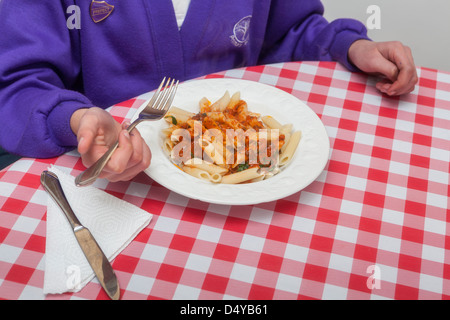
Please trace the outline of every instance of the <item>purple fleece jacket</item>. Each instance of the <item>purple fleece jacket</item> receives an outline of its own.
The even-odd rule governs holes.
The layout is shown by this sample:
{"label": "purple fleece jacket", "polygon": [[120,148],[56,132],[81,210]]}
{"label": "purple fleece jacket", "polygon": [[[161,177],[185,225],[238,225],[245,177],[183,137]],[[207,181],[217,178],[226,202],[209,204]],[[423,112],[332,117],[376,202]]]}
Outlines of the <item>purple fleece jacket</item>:
{"label": "purple fleece jacket", "polygon": [[[171,0],[106,0],[115,7],[111,15],[101,22],[94,23],[90,16],[90,0],[0,0],[0,145],[8,151],[24,156],[40,158],[57,156],[74,148],[78,143],[69,125],[70,117],[76,109],[94,106],[105,108],[156,88],[163,76],[170,76],[182,81],[222,70],[253,65],[288,61],[311,60],[336,60],[353,70],[347,58],[348,49],[355,40],[368,38],[363,24],[354,20],[344,19],[328,23],[322,16],[324,8],[319,0],[192,0],[182,27],[178,29]],[[80,10],[80,29],[67,27],[67,21],[74,12],[67,8],[76,4]]]}

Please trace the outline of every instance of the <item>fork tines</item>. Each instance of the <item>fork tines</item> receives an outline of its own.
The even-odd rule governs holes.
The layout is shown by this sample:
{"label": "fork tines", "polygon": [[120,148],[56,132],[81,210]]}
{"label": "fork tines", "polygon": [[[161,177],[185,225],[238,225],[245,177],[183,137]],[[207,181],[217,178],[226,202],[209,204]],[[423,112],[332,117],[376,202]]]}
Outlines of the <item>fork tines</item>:
{"label": "fork tines", "polygon": [[[154,103],[155,108],[160,110],[170,106],[173,99],[178,86],[179,81],[177,80],[175,83],[175,79],[168,78],[166,83],[165,84],[166,77],[164,77],[157,91],[156,91],[154,96],[158,97]],[[159,93],[163,90],[162,94]]]}

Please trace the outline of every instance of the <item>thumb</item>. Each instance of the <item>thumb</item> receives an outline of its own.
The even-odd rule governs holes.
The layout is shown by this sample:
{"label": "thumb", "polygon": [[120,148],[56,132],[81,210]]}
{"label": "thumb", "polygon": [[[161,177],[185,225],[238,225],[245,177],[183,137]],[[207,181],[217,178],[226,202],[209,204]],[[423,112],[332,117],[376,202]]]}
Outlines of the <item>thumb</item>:
{"label": "thumb", "polygon": [[377,43],[377,47],[379,54],[380,61],[378,62],[380,70],[387,78],[393,82],[397,80],[400,70],[399,66],[403,65],[401,60],[398,56],[398,50],[396,51],[394,46],[389,42]]}
{"label": "thumb", "polygon": [[90,121],[90,119],[84,119],[87,121],[84,121],[80,122],[80,124],[77,136],[78,144],[78,151],[80,154],[84,154],[88,152],[94,142],[98,128],[98,122],[94,121]]}
{"label": "thumb", "polygon": [[392,82],[396,82],[399,72],[399,70],[395,64],[380,54],[379,56],[374,59],[372,67],[374,69],[373,72],[378,73],[384,76]]}

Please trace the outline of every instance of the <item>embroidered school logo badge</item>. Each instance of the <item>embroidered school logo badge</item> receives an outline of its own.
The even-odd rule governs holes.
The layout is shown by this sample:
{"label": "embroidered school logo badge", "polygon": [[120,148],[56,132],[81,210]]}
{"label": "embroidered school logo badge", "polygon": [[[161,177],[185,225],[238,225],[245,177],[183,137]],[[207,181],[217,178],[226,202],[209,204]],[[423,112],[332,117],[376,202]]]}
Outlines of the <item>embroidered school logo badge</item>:
{"label": "embroidered school logo badge", "polygon": [[109,16],[110,16],[114,9],[114,6],[109,4],[105,1],[97,1],[93,0],[91,3],[90,8],[90,15],[92,19],[95,23],[97,23],[104,20]]}
{"label": "embroidered school logo badge", "polygon": [[236,47],[240,47],[247,44],[247,42],[248,44],[250,23],[252,16],[250,15],[243,18],[236,23],[233,28],[233,35],[230,36],[231,41]]}

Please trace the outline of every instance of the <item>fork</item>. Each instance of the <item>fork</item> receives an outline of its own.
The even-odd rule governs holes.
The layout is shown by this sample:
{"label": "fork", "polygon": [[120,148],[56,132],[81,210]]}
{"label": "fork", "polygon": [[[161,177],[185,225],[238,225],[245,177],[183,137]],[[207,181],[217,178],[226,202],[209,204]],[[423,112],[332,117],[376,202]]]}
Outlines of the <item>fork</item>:
{"label": "fork", "polygon": [[[137,125],[143,121],[155,121],[160,119],[165,116],[174,98],[179,82],[169,78],[166,84],[166,76],[162,81],[155,93],[149,102],[139,114],[137,119],[133,121],[127,129],[130,133]],[[78,175],[75,180],[75,184],[78,186],[84,186],[91,185],[96,180],[118,146],[118,141],[116,141],[103,156],[96,161],[93,165]]]}

